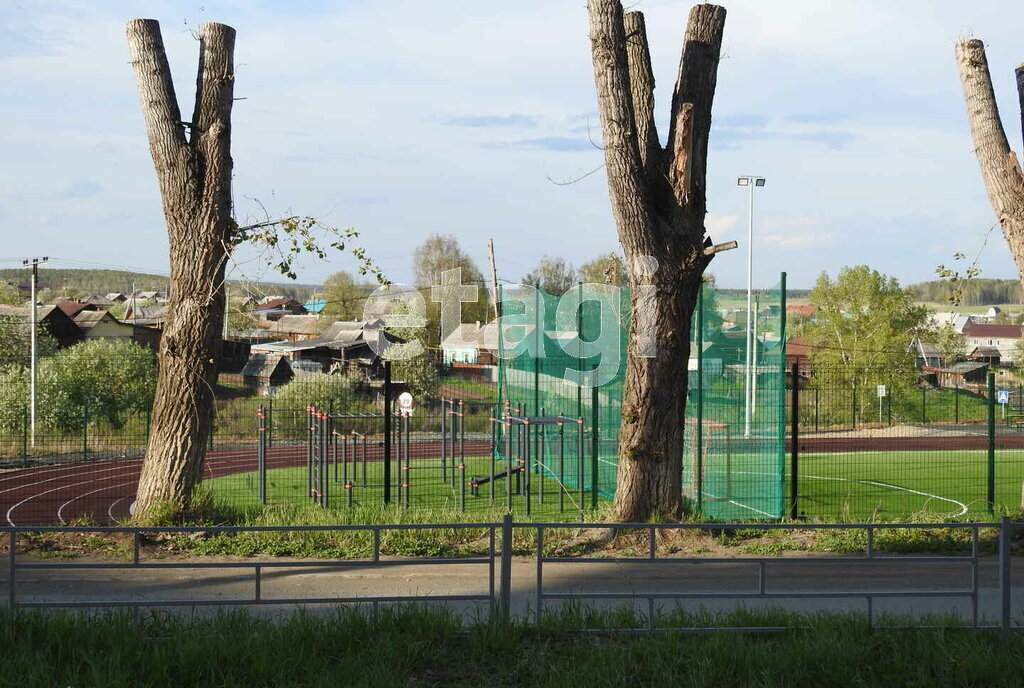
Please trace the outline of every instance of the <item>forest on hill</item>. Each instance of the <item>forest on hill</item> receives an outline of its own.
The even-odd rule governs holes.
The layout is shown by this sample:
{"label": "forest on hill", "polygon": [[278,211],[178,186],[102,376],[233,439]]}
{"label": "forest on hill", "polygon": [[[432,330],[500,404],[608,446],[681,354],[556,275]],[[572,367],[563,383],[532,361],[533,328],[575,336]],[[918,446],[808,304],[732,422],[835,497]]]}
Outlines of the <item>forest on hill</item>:
{"label": "forest on hill", "polygon": [[[999,304],[1024,303],[1024,294],[1022,294],[1021,283],[1017,280],[1001,279],[973,278],[960,282],[960,287],[962,295],[960,304],[964,306],[978,306]],[[949,281],[943,279],[908,285],[907,289],[916,301],[939,303],[948,302],[953,289]]]}
{"label": "forest on hill", "polygon": [[[137,272],[106,269],[69,269],[40,267],[39,272],[40,290],[46,289],[50,294],[77,297],[115,292],[129,293],[133,288],[144,291],[167,291],[170,280],[169,276]],[[303,300],[307,299],[318,289],[317,285],[240,282],[230,281],[232,295],[239,295],[248,292],[254,296],[277,295]],[[27,283],[30,273],[25,268],[0,268],[0,282]]]}

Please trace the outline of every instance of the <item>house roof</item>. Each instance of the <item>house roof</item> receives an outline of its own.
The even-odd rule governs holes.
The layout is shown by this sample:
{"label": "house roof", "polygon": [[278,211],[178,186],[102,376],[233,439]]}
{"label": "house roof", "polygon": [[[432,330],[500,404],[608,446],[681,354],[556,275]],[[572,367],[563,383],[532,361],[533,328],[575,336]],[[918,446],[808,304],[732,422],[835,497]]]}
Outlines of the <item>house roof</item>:
{"label": "house roof", "polygon": [[128,309],[126,319],[129,320],[140,319],[155,320],[166,319],[168,307],[164,305],[156,305],[154,306],[140,306]]}
{"label": "house roof", "polygon": [[83,332],[87,332],[104,320],[111,322],[120,324],[120,322],[106,311],[81,311],[73,318],[75,322]]}
{"label": "house roof", "polygon": [[915,338],[909,347],[919,356],[923,358],[927,358],[942,357],[943,355],[941,350],[931,343],[923,341],[919,338]]}
{"label": "house roof", "polygon": [[812,304],[801,305],[795,304],[788,304],[785,310],[789,313],[796,313],[804,315],[808,317],[813,317],[817,307]]}
{"label": "house roof", "polygon": [[490,324],[484,326],[479,323],[462,323],[441,342],[441,347],[450,349],[465,348],[467,344],[476,349],[498,350],[498,327]]}
{"label": "house roof", "polygon": [[277,321],[272,323],[269,329],[270,333],[276,335],[293,335],[298,334],[315,336],[317,334],[321,324],[316,315],[293,315],[289,314],[284,316]]}
{"label": "house roof", "polygon": [[284,366],[286,369],[281,371],[291,370],[289,361],[285,358],[278,354],[256,353],[251,354],[243,369],[242,373],[243,377],[261,378],[265,378],[269,379],[277,371],[280,366]]}
{"label": "house roof", "polygon": [[127,299],[126,295],[120,292],[113,292],[106,294],[106,298],[112,301],[119,301],[117,300],[123,301]]}
{"label": "house roof", "polygon": [[85,300],[88,304],[99,307],[109,307],[114,305],[114,301],[104,296],[98,295],[92,295]]}
{"label": "house roof", "polygon": [[989,364],[984,362],[962,361],[942,370],[943,373],[963,374],[975,371],[983,368],[987,368]]}
{"label": "house roof", "polygon": [[72,318],[84,310],[92,308],[91,304],[76,300],[66,299],[64,300],[60,300],[55,302],[56,307]]}
{"label": "house roof", "polygon": [[319,313],[323,311],[327,304],[326,299],[314,299],[310,298],[303,305],[306,310],[312,313]]}
{"label": "house roof", "polygon": [[990,346],[978,346],[967,356],[971,358],[1000,358],[1001,354],[998,348]]}
{"label": "house roof", "polygon": [[1022,336],[1022,326],[1014,325],[978,323],[970,322],[964,329],[963,334],[972,337],[1004,338],[1009,339],[1020,339]]}
{"label": "house roof", "polygon": [[302,304],[295,299],[284,297],[280,297],[261,303],[255,310],[260,312],[287,309],[298,309],[305,310]]}
{"label": "house roof", "polygon": [[[319,337],[297,341],[281,341],[252,345],[256,348],[274,352],[288,352],[309,350],[319,348],[342,350],[355,346],[370,343],[365,331],[367,323],[360,321],[341,321],[331,324]],[[374,337],[376,337],[379,330],[374,330]]]}

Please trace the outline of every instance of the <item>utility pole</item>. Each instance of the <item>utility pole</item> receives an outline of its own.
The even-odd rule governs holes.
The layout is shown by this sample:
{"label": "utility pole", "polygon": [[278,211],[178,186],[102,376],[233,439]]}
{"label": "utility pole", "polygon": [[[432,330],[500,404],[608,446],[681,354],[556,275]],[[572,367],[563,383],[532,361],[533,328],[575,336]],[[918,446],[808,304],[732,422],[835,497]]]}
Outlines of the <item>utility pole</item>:
{"label": "utility pole", "polygon": [[31,284],[30,353],[30,437],[31,447],[35,446],[37,414],[37,337],[38,317],[37,300],[38,266],[48,262],[48,256],[40,258],[32,258],[23,260],[23,266],[32,269]]}
{"label": "utility pole", "polygon": [[495,319],[499,318],[499,314],[496,271],[496,266],[493,239],[488,239],[488,247],[491,276],[492,281],[491,286],[491,295],[495,317]]}

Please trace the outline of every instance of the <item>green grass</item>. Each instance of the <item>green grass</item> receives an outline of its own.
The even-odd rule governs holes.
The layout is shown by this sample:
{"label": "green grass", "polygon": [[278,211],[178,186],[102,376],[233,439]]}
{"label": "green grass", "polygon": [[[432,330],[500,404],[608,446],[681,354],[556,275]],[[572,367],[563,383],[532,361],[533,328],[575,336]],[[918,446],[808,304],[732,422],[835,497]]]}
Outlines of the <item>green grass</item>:
{"label": "green grass", "polygon": [[394,607],[372,615],[344,609],[321,615],[298,613],[274,620],[239,612],[202,616],[151,612],[136,620],[130,613],[85,614],[0,611],[0,645],[5,649],[0,685],[101,687],[198,686],[251,687],[264,686],[537,686],[602,688],[606,686],[811,686],[818,688],[1020,686],[1024,637],[1016,634],[1003,643],[992,633],[960,631],[950,620],[936,620],[944,628],[912,632],[870,631],[858,615],[798,615],[781,612],[736,612],[720,617],[669,611],[657,620],[665,627],[707,626],[712,624],[789,626],[795,630],[776,634],[707,633],[683,636],[672,634],[574,633],[572,629],[642,627],[645,619],[626,610],[606,613],[574,608],[533,623],[466,622],[440,608]]}
{"label": "green grass", "polygon": [[[440,459],[410,460],[411,472],[409,506],[410,510],[430,512],[436,515],[458,513],[461,475],[456,471],[455,485],[441,480]],[[356,486],[351,489],[352,507],[347,506],[344,467],[329,465],[328,501],[332,511],[344,511],[353,508],[377,508],[383,504],[383,461],[372,461],[356,465],[348,479]],[[469,480],[491,474],[491,457],[467,457],[465,475],[465,515],[483,517],[512,511],[520,518],[526,518],[526,496],[513,494],[511,509],[507,501],[507,482],[504,478],[493,481],[494,503],[490,499],[491,484],[480,485],[478,497],[472,496]],[[548,476],[531,475],[531,519],[536,520],[578,520],[580,516],[580,496],[574,480],[575,472],[567,469],[567,479],[564,484]],[[204,480],[203,485],[221,505],[227,508],[250,512],[259,510],[256,472],[251,472]],[[308,498],[307,468],[302,466],[267,470],[267,494],[269,503],[299,503]],[[398,487],[392,484],[392,504],[404,506]],[[590,494],[586,493],[583,503],[586,510],[590,509]],[[506,466],[496,461],[496,468],[499,472]],[[563,511],[559,507],[559,492],[562,496]],[[609,501],[599,497],[599,506]],[[539,491],[544,492],[544,502],[540,501]]]}
{"label": "green grass", "polygon": [[[937,516],[958,516],[965,506],[968,517],[987,518],[987,451],[905,451],[816,454],[800,454],[800,509],[811,518],[853,520],[869,518],[888,521],[903,519],[912,514],[933,514]],[[996,513],[1018,512],[1024,475],[1024,450],[998,450],[995,463]]]}

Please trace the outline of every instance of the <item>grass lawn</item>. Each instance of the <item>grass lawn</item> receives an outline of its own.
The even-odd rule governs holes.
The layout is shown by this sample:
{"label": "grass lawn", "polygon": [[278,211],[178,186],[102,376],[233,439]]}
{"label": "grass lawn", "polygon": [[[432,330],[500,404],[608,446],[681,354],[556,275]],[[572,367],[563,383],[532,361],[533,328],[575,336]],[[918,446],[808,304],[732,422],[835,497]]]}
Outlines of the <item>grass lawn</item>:
{"label": "grass lawn", "polygon": [[[980,451],[903,451],[800,454],[800,513],[815,520],[912,520],[916,517],[956,517],[987,518],[987,453]],[[776,459],[770,456],[733,454],[728,475],[720,462],[708,466],[704,480],[705,514],[715,520],[757,520],[774,517],[789,501],[788,456],[786,460],[787,473],[781,486],[771,466]],[[442,482],[438,460],[413,460],[409,505],[412,510],[450,515],[459,511],[459,473],[454,484]],[[530,520],[578,520],[580,497],[576,484],[574,467],[568,468],[564,483],[550,476],[531,475]],[[480,485],[478,497],[472,496],[469,479],[490,474],[490,457],[467,457],[464,516],[487,518],[508,510],[506,478],[494,480],[494,503],[490,499],[490,484]],[[998,450],[996,457],[996,514],[1018,512],[1024,475],[1024,450]],[[242,511],[259,511],[256,473],[242,473],[204,481],[204,485],[222,506]],[[307,493],[307,472],[304,466],[269,470],[266,478],[269,504],[303,504]],[[365,487],[362,463],[355,466],[351,506],[357,510],[382,505],[383,462],[366,462]],[[330,465],[328,493],[331,510],[347,510],[343,467]],[[527,518],[525,495],[513,494],[511,509],[518,518]],[[392,487],[393,505],[404,505],[397,484]],[[583,495],[583,503],[590,512],[590,493]],[[599,507],[605,508],[610,501],[600,496]]]}
{"label": "grass lawn", "polygon": [[732,614],[722,618],[669,612],[657,621],[665,627],[706,626],[712,624],[788,626],[794,630],[773,634],[704,633],[682,636],[676,634],[576,633],[573,629],[643,627],[643,618],[627,613],[588,613],[573,609],[535,623],[466,622],[440,609],[386,607],[376,616],[345,609],[320,615],[296,614],[272,620],[240,612],[206,616],[154,613],[135,618],[129,613],[69,614],[0,611],[0,642],[5,650],[1,684],[16,686],[136,687],[193,686],[503,686],[601,687],[608,686],[804,686],[818,688],[1020,686],[1024,637],[1018,633],[1003,643],[992,633],[962,631],[947,622],[946,628],[905,632],[867,629],[862,617],[834,615],[801,616],[779,612]]}
{"label": "grass lawn", "polygon": [[[987,453],[983,451],[911,451],[800,454],[800,508],[809,518],[857,520],[873,517],[889,521],[908,518],[917,513],[987,518]],[[996,453],[995,477],[996,513],[1018,512],[1021,500],[1021,487],[1024,480],[1024,450],[1001,450]]]}
{"label": "grass lawn", "polygon": [[[565,479],[561,481],[552,476],[530,475],[530,517],[534,520],[579,520],[581,496],[575,481],[577,469],[567,457]],[[458,510],[462,476],[456,469],[454,484],[443,481],[439,459],[410,460],[409,505],[411,509],[448,513]],[[491,475],[491,457],[467,457],[465,473],[465,514],[493,515],[496,509],[508,510],[507,480],[503,477],[479,487],[479,496],[472,496],[470,479]],[[241,510],[259,509],[257,473],[251,472],[204,480],[203,485],[222,506]],[[349,464],[352,499],[353,508],[376,506],[383,504],[383,461]],[[307,468],[302,466],[267,470],[267,494],[269,503],[301,503],[308,495]],[[330,508],[338,510],[348,509],[345,482],[345,466],[330,464],[327,494]],[[527,516],[525,494],[513,494],[511,509],[520,518]],[[393,469],[391,497],[394,505],[404,505],[403,498]],[[517,473],[512,480],[513,489],[524,484],[523,473]],[[588,511],[592,503],[589,492],[583,495],[582,503]],[[508,466],[496,461],[495,469],[500,472]],[[608,501],[599,497],[599,506]],[[494,493],[493,505],[491,501],[492,485]]]}

